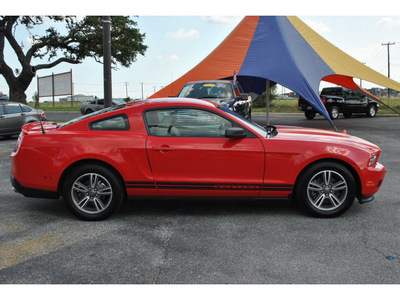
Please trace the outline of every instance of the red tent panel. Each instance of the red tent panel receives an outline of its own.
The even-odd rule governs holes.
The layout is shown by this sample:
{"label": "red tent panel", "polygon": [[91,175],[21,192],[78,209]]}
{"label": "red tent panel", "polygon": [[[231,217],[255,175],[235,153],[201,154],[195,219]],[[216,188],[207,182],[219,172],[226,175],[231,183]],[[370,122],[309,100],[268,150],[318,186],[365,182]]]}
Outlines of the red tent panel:
{"label": "red tent panel", "polygon": [[239,71],[243,62],[257,26],[259,18],[258,16],[245,18],[236,28],[234,31],[235,34],[230,34],[215,50],[194,68],[172,83],[158,92],[148,98],[159,98],[171,96],[175,96],[186,83],[191,81],[206,80],[216,80],[228,77],[233,76],[234,70]]}

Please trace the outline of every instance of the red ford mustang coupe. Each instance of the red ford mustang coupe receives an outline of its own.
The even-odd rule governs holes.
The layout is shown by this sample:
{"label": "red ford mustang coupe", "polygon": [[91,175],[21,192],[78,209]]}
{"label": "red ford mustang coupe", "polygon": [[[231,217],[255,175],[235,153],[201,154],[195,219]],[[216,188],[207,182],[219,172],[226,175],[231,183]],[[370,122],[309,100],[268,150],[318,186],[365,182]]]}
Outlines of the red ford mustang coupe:
{"label": "red ford mustang coupe", "polygon": [[167,98],[136,102],[112,107],[60,124],[48,122],[28,124],[24,126],[11,157],[11,180],[14,190],[28,197],[57,198],[62,196],[68,207],[77,217],[86,220],[99,220],[107,218],[118,209],[124,199],[130,196],[177,197],[209,197],[294,198],[307,210],[316,216],[333,217],[344,213],[357,197],[360,203],[371,201],[381,185],[387,170],[377,162],[381,149],[375,145],[359,138],[344,134],[330,131],[292,127],[260,127],[223,107],[203,100]]}

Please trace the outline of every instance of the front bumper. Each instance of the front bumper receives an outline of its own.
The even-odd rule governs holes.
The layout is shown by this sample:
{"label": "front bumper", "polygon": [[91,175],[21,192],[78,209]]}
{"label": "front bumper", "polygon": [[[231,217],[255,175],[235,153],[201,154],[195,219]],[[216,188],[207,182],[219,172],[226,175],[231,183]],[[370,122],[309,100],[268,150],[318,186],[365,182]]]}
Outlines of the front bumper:
{"label": "front bumper", "polygon": [[364,203],[372,201],[374,199],[373,195],[381,188],[387,169],[382,165],[378,162],[375,167],[369,167],[365,170],[364,175],[364,180],[362,190],[362,194],[359,200],[360,203]]}

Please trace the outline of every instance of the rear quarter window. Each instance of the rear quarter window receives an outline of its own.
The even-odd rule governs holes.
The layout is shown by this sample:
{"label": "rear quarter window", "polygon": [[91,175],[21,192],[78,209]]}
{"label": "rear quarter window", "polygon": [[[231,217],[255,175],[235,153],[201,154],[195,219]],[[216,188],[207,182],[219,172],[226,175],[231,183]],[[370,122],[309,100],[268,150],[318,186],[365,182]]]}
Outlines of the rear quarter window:
{"label": "rear quarter window", "polygon": [[90,130],[111,131],[126,131],[130,129],[129,121],[127,116],[125,114],[121,114],[94,121],[89,124],[89,128]]}

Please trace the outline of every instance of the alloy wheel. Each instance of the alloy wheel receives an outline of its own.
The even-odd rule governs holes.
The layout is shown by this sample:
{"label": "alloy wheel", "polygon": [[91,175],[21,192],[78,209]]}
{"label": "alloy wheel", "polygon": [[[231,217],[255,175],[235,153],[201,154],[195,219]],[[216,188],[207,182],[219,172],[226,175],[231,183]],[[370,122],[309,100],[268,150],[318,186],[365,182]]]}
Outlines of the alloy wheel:
{"label": "alloy wheel", "polygon": [[112,187],[110,183],[106,178],[99,174],[95,173],[86,173],[77,178],[72,185],[71,190],[71,197],[76,208],[85,213],[90,214],[97,214],[105,211],[110,204],[113,198],[113,192]]}
{"label": "alloy wheel", "polygon": [[342,205],[345,201],[347,196],[348,190],[348,186],[346,181],[342,175],[335,171],[331,170],[323,170],[314,175],[308,183],[307,190],[307,196],[310,203],[314,207],[319,210],[326,211],[332,211],[336,209]]}

